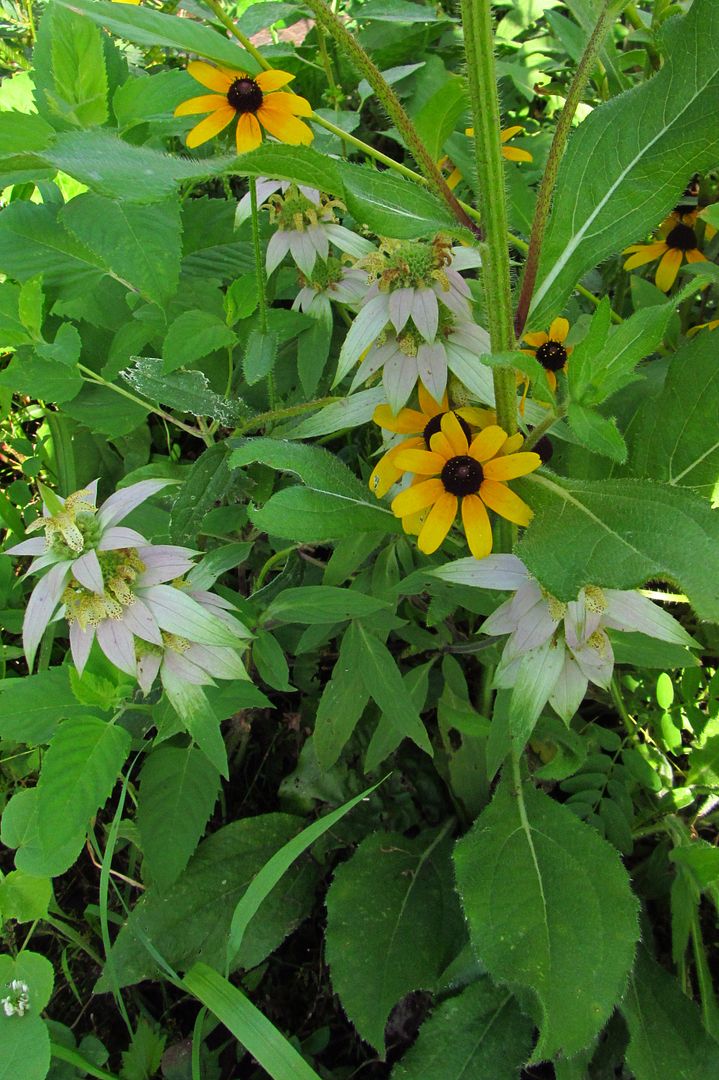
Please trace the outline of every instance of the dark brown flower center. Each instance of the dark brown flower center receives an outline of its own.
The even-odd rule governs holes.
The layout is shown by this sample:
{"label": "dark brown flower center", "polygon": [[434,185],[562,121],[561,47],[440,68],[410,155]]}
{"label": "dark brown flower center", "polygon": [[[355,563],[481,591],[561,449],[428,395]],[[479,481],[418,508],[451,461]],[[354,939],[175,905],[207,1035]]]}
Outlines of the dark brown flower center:
{"label": "dark brown flower center", "polygon": [[553,340],[549,340],[537,348],[536,354],[536,358],[545,370],[556,372],[564,368],[567,360],[567,351],[563,344]]}
{"label": "dark brown flower center", "polygon": [[482,466],[473,458],[468,455],[460,455],[449,459],[442,470],[440,478],[446,491],[456,496],[465,496],[477,493],[484,478]]}
{"label": "dark brown flower center", "polygon": [[667,246],[672,249],[679,250],[683,252],[696,249],[698,245],[696,234],[693,228],[685,224],[680,223],[671,230],[666,239]]}
{"label": "dark brown flower center", "polygon": [[[439,413],[431,418],[425,427],[423,433],[423,437],[427,448],[431,449],[430,443],[432,436],[441,430],[441,420],[447,413]],[[469,424],[460,416],[455,411],[454,415],[458,421],[468,441],[471,442],[472,438],[472,433]]]}
{"label": "dark brown flower center", "polygon": [[230,105],[239,113],[255,113],[261,106],[263,102],[263,92],[253,78],[243,77],[234,80],[227,92],[227,99]]}

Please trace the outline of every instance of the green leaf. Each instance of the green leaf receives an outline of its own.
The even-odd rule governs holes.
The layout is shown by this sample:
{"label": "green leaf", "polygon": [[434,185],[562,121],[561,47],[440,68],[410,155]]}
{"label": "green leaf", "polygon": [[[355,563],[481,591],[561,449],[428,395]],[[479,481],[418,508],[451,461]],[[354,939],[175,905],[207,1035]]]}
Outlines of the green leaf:
{"label": "green leaf", "polygon": [[48,913],[48,906],[52,898],[52,885],[49,877],[36,877],[19,870],[13,870],[0,883],[0,916],[5,919],[14,919],[19,922],[28,922],[45,918]]}
{"label": "green leaf", "polygon": [[228,449],[225,443],[218,443],[204,451],[192,465],[190,472],[173,506],[170,521],[170,534],[173,543],[194,542],[200,529],[204,517],[228,492],[232,481],[231,468],[228,464]]}
{"label": "green leaf", "polygon": [[625,462],[627,458],[627,448],[623,436],[619,431],[613,418],[604,417],[594,410],[571,402],[568,409],[568,423],[581,444],[592,451],[619,463]]}
{"label": "green leaf", "polygon": [[228,66],[252,73],[257,71],[258,65],[250,55],[234,40],[230,40],[207,25],[187,19],[165,14],[150,8],[100,3],[95,0],[56,0],[56,6],[68,8],[83,15],[98,25],[106,28],[124,40],[152,48],[160,46],[198,55]]}
{"label": "green leaf", "polygon": [[184,987],[207,1007],[227,1028],[269,1075],[274,1080],[320,1080],[319,1076],[306,1062],[292,1045],[248,999],[242,992],[205,964],[197,963],[188,971],[183,982]]}
{"label": "green leaf", "polygon": [[0,1061],[0,1080],[16,1080],[21,1076],[26,1080],[45,1080],[51,1065],[50,1038],[46,1024],[37,1015],[31,1015],[6,1017],[4,1013],[0,1013],[0,1041],[3,1051]]}
{"label": "green leaf", "polygon": [[[235,907],[257,874],[273,855],[301,829],[303,820],[286,814],[268,814],[234,821],[203,841],[172,889],[170,903],[168,896],[150,887],[133,910],[114,943],[112,955],[120,986],[131,985],[155,975],[156,967],[143,942],[146,937],[161,956],[175,968],[186,969],[200,957],[219,968],[224,966],[229,930]],[[313,902],[317,871],[308,860],[292,867],[272,891],[248,926],[235,967],[254,968],[278,946],[309,912]],[[97,987],[98,993],[111,987],[106,971]]]}
{"label": "green leaf", "polygon": [[149,877],[159,891],[166,891],[185,868],[202,835],[219,793],[219,775],[203,753],[192,745],[184,747],[160,744],[147,756],[141,773],[136,815],[144,858],[144,866],[149,872]]}
{"label": "green leaf", "polygon": [[343,196],[343,186],[337,162],[310,147],[268,143],[264,142],[260,147],[233,160],[229,171],[238,175],[271,177],[279,179],[293,180],[301,184],[316,188],[330,195]]}
{"label": "green leaf", "polygon": [[337,762],[342,750],[352,734],[369,700],[369,695],[356,660],[353,638],[346,632],[343,637],[331,677],[325,685],[316,712],[313,740],[318,763],[323,770],[329,770]]}
{"label": "green leaf", "polygon": [[35,877],[60,875],[73,863],[85,840],[85,825],[62,845],[58,845],[50,849],[40,839],[38,829],[38,788],[16,790],[3,811],[1,837],[3,843],[10,848],[16,848],[15,863],[17,868],[27,874]]}
{"label": "green leaf", "polygon": [[590,827],[579,821],[568,809],[527,784],[520,798],[505,780],[468,835],[456,844],[457,881],[474,946],[492,978],[516,991],[531,991],[536,1000],[535,1018],[541,1033],[531,1061],[540,1061],[560,1053],[570,1056],[588,1045],[604,1025],[623,990],[632,964],[638,934],[637,907],[627,875],[615,851]]}
{"label": "green leaf", "polygon": [[111,388],[103,386],[85,385],[81,393],[63,408],[63,412],[86,426],[91,432],[105,435],[114,438],[129,434],[143,424],[150,409],[121,397]]}
{"label": "green leaf", "polygon": [[165,679],[164,687],[167,698],[180,720],[184,729],[188,732],[215,772],[228,780],[229,772],[226,749],[218,719],[210,704],[202,687],[182,681]]}
{"label": "green leaf", "polygon": [[359,222],[366,225],[375,233],[400,239],[425,238],[433,232],[443,231],[453,234],[463,231],[449,212],[434,194],[415,184],[386,172],[379,172],[368,167],[344,165],[341,171],[344,190],[344,200],[352,216]]}
{"label": "green leaf", "polygon": [[107,95],[108,85],[101,32],[77,13],[58,4],[52,4],[47,7],[39,25],[37,42],[33,56],[34,75],[36,88],[35,97],[39,112],[57,128],[90,128],[104,124],[108,117]]}
{"label": "green leaf", "polygon": [[277,358],[278,343],[276,333],[270,331],[264,332],[256,326],[250,333],[243,359],[243,372],[246,381],[249,385],[253,385],[269,375],[273,369]]}
{"label": "green leaf", "polygon": [[716,404],[719,391],[719,366],[716,361],[716,342],[711,333],[702,333],[683,346],[671,360],[663,390],[657,397],[647,398],[641,405],[637,424],[633,429],[630,465],[634,474],[663,481],[673,486],[688,487],[707,498],[713,497],[719,475],[719,443]]}
{"label": "green leaf", "polygon": [[283,650],[276,638],[268,632],[258,631],[252,643],[252,660],[261,679],[270,686],[285,693],[292,692],[295,688],[289,683],[289,667]]}
{"label": "green leaf", "polygon": [[162,350],[164,365],[164,373],[169,373],[181,367],[190,366],[215,351],[224,348],[231,348],[236,342],[235,334],[219,317],[210,311],[200,310],[190,310],[181,313],[170,325],[164,340]]}
{"label": "green leaf", "polygon": [[35,952],[22,950],[14,959],[7,955],[0,956],[0,986],[4,988],[4,984],[15,979],[22,981],[28,986],[30,1010],[39,1015],[51,1000],[54,984],[54,974],[52,965],[46,957]]}
{"label": "green leaf", "polygon": [[719,788],[719,735],[711,735],[703,745],[693,750],[689,759],[690,765],[687,781],[688,786],[700,785]]}
{"label": "green leaf", "polygon": [[[701,618],[719,621],[719,522],[705,503],[693,493],[654,482],[631,480],[581,481],[542,475],[516,485],[521,488],[536,514],[517,551],[533,575],[558,599],[573,600],[584,585],[597,583],[609,588],[625,589],[639,586],[653,578],[662,578],[681,587]],[[561,560],[554,557],[557,550],[563,551]],[[572,537],[571,545],[566,543],[567,535]]]}
{"label": "green leaf", "polygon": [[332,624],[350,619],[371,616],[390,609],[390,605],[383,601],[364,594],[357,590],[320,585],[286,589],[270,603],[263,616],[263,621],[296,622],[311,625]]}
{"label": "green leaf", "polygon": [[224,426],[232,426],[242,417],[247,415],[247,411],[239,399],[231,400],[217,394],[212,390],[206,375],[200,371],[179,371],[165,374],[163,360],[152,357],[132,357],[133,366],[121,372],[121,377],[138,392],[152,401],[182,412],[187,412],[195,416],[211,417]]}
{"label": "green leaf", "polygon": [[704,1029],[697,1007],[681,990],[676,981],[656,963],[642,946],[638,953],[634,971],[621,1010],[629,1027],[630,1039],[626,1062],[637,1080],[703,1080],[719,1074],[719,1046]]}
{"label": "green leaf", "polygon": [[333,987],[358,1033],[384,1057],[384,1029],[389,1013],[398,1000],[413,989],[433,990],[443,969],[460,948],[462,933],[461,919],[452,881],[448,841],[426,834],[410,840],[399,834],[376,833],[364,838],[352,856],[338,867],[327,895],[326,950]]}
{"label": "green leaf", "polygon": [[522,1013],[512,995],[497,988],[485,977],[439,1005],[430,1018],[421,1027],[417,1040],[392,1071],[391,1080],[468,1080],[472,1077],[496,1080],[518,1080],[521,1067],[530,1053],[533,1025]]}
{"label": "green leaf", "polygon": [[89,249],[115,278],[141,294],[144,299],[162,304],[174,294],[179,278],[181,248],[179,207],[176,199],[154,204],[150,207],[108,198],[89,192],[73,199],[61,210],[59,221]]}
{"label": "green leaf", "polygon": [[[417,131],[434,161],[440,160],[445,141],[453,132],[457,122],[467,107],[466,93],[461,79],[456,76],[448,76],[443,81],[443,85],[438,89],[412,118]],[[367,12],[364,6],[363,15]]]}
{"label": "green leaf", "polygon": [[31,675],[20,678],[6,678],[0,681],[0,738],[29,745],[48,743],[55,733],[61,721],[87,715],[88,711],[87,705],[78,702],[71,689],[68,667],[56,667]]}
{"label": "green leaf", "polygon": [[0,219],[0,270],[18,281],[24,281],[41,273],[46,286],[87,284],[105,271],[102,263],[65,229],[58,220],[56,207],[35,204],[22,201],[14,201],[4,209]]}
{"label": "green leaf", "polygon": [[38,794],[38,832],[41,844],[49,851],[65,844],[86,828],[93,815],[102,807],[114,788],[119,773],[129,752],[131,740],[128,731],[93,717],[85,716],[65,721],[54,736],[44,757],[37,788]]}
{"label": "green leaf", "polygon": [[160,1033],[144,1020],[140,1018],[137,1029],[134,1033],[128,1050],[122,1053],[122,1066],[120,1074],[123,1080],[147,1080],[155,1076],[160,1067],[167,1036]]}
{"label": "green leaf", "polygon": [[386,645],[359,622],[352,622],[347,633],[348,648],[360,670],[366,690],[398,733],[410,739],[432,757],[432,747],[418,711],[411,698],[395,662]]}
{"label": "green leaf", "polygon": [[386,396],[383,387],[358,392],[345,399],[330,404],[289,430],[282,432],[287,439],[298,439],[313,438],[361,425],[367,423],[372,419],[376,406],[384,402]]}
{"label": "green leaf", "polygon": [[676,644],[655,639],[643,634],[610,630],[608,634],[613,648],[616,664],[630,664],[637,667],[645,667],[665,669],[692,667],[699,667],[699,661],[688,649]]}
{"label": "green leaf", "polygon": [[589,270],[633,241],[640,241],[677,203],[691,174],[714,167],[717,154],[716,141],[705,120],[719,111],[719,75],[714,58],[719,50],[719,10],[713,0],[695,0],[687,16],[672,23],[671,45],[661,70],[649,81],[596,107],[571,135],[560,169],[554,194],[553,209],[545,238],[530,316],[531,324],[545,326],[561,308],[574,285]]}

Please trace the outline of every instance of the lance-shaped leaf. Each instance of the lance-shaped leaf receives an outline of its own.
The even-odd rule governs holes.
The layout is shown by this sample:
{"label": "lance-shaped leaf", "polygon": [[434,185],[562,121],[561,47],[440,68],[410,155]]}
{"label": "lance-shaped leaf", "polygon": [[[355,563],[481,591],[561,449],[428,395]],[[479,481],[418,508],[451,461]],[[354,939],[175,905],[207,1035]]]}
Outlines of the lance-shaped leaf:
{"label": "lance-shaped leaf", "polygon": [[535,1017],[540,1035],[532,1060],[543,1060],[557,1054],[570,1055],[587,1046],[603,1026],[624,989],[638,936],[637,907],[626,872],[613,848],[563,806],[526,784],[522,800],[505,780],[468,835],[458,842],[455,856],[458,885],[476,953],[494,980],[516,991],[531,991],[536,1001]]}
{"label": "lance-shaped leaf", "polygon": [[715,60],[719,50],[719,8],[714,0],[695,0],[688,14],[682,20],[672,20],[670,45],[663,68],[653,79],[597,107],[571,136],[559,173],[530,314],[531,326],[544,327],[560,309],[574,286],[588,270],[634,241],[640,241],[677,203],[691,174],[715,166],[719,150],[719,132],[706,119],[719,111],[719,69]]}

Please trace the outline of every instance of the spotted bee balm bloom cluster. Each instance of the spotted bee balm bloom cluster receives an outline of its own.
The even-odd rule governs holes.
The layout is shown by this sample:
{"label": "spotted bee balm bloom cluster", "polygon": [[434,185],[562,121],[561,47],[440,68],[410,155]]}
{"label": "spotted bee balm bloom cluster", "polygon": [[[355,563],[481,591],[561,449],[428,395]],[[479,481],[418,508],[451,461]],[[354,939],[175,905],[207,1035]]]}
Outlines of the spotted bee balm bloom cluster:
{"label": "spotted bee balm bloom cluster", "polygon": [[28,575],[45,571],[32,592],[24,617],[23,642],[30,669],[46,627],[57,618],[67,619],[72,659],[80,675],[84,671],[94,642],[117,668],[138,681],[144,693],[150,692],[157,674],[170,694],[183,685],[211,684],[214,678],[248,678],[238,652],[250,632],[232,615],[232,605],[214,594],[194,588],[184,576],[193,570],[196,551],[175,545],[153,545],[136,530],[119,524],[128,514],[168,485],[169,480],[144,480],[114,493],[98,508],[96,482],[64,499],[42,486],[43,515],[29,526],[28,533],[43,529],[46,536],[27,539],[4,554],[34,556]]}

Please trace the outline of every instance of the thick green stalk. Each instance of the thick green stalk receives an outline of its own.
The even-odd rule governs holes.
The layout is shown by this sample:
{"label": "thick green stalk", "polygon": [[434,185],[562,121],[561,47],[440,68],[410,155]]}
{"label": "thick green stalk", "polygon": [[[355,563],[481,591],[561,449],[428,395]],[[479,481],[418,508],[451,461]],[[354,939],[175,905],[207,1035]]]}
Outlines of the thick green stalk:
{"label": "thick green stalk", "polygon": [[[509,251],[507,241],[508,228],[503,158],[501,152],[500,131],[501,127],[494,54],[494,43],[490,0],[462,0],[462,9],[468,82],[475,134],[474,140],[479,188],[479,208],[484,230],[482,278],[486,303],[486,315],[493,352],[511,351],[515,343],[512,318]],[[511,434],[517,430],[516,380],[513,370],[496,368],[493,372],[498,425]]]}
{"label": "thick green stalk", "polygon": [[395,93],[357,39],[334,13],[325,0],[307,0],[307,5],[313,13],[317,21],[334,39],[339,47],[368,82],[403,138],[429,183],[446,203],[457,220],[475,235],[480,231],[460,205]]}
{"label": "thick green stalk", "polygon": [[515,331],[518,338],[524,329],[538,270],[542,244],[546,227],[559,168],[574,117],[609,27],[625,4],[627,0],[606,0],[598,21],[588,41],[572,81],[556,127],[538,194],[528,250],[515,318]]}

